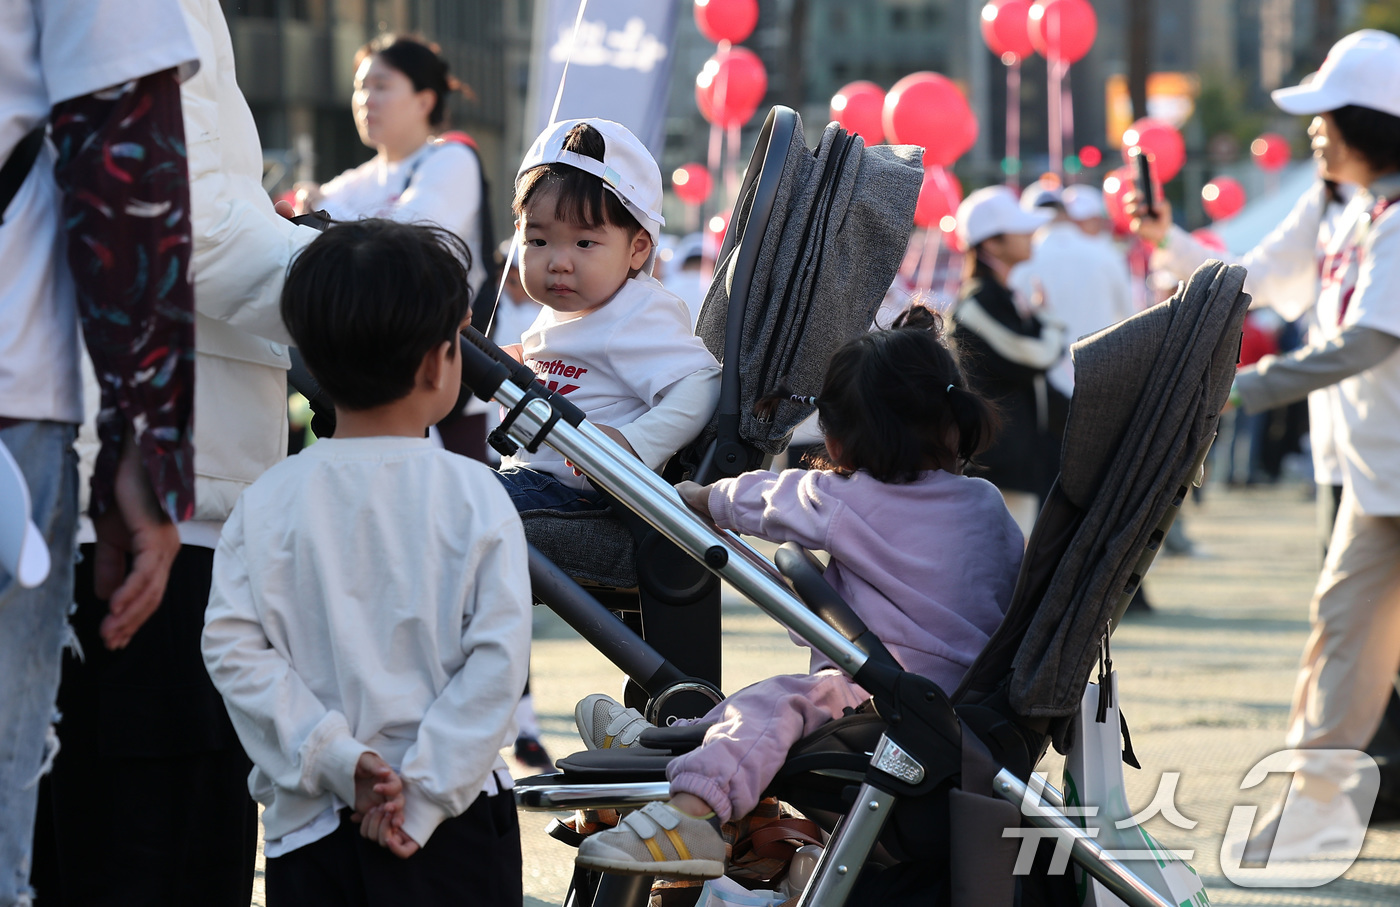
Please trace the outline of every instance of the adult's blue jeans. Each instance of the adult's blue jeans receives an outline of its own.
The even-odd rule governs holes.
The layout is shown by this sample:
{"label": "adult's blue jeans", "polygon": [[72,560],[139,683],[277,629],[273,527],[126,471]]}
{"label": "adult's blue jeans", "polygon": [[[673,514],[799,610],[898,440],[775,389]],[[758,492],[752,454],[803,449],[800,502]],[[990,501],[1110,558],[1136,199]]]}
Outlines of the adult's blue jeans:
{"label": "adult's blue jeans", "polygon": [[0,907],[30,903],[29,877],[38,785],[54,721],[62,648],[67,638],[66,617],[73,601],[74,541],[77,513],[76,455],[73,449],[76,426],[60,423],[30,421],[0,430],[0,437],[24,474],[31,498],[33,520],[50,546],[51,570],[47,580],[35,589],[24,589],[0,569]]}

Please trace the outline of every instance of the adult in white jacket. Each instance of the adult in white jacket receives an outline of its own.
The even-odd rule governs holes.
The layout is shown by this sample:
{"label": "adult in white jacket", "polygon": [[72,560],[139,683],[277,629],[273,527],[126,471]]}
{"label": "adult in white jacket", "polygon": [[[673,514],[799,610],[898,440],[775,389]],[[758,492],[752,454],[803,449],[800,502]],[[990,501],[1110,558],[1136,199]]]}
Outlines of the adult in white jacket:
{"label": "adult in white jacket", "polygon": [[86,659],[67,658],[59,697],[63,751],[50,781],[60,897],[45,897],[64,904],[127,902],[139,893],[142,904],[246,906],[251,898],[258,814],[246,786],[250,766],[200,659],[200,640],[214,554],[222,526],[242,490],[285,456],[287,337],[278,308],[284,275],[292,257],[318,234],[278,216],[261,186],[262,152],[251,112],[236,83],[231,39],[218,0],[180,0],[201,64],[198,74],[181,85],[190,183],[196,304],[195,519],[179,524],[181,544],[161,606],[123,650],[110,653],[97,640],[96,627],[107,608],[80,576],[74,622]]}
{"label": "adult in white jacket", "polygon": [[[1338,225],[1353,223],[1360,212],[1350,207],[1356,196],[1355,187],[1320,179],[1300,198],[1287,217],[1254,248],[1233,260],[1247,269],[1246,289],[1253,297],[1253,307],[1270,307],[1288,322],[1307,318],[1309,344],[1323,344],[1330,336],[1313,314],[1322,295],[1341,293],[1340,282],[1323,283],[1322,263],[1345,242],[1349,231],[1338,231]],[[1342,491],[1343,471],[1335,434],[1340,420],[1340,389],[1333,385],[1308,394],[1310,443],[1317,494],[1319,542],[1325,554]],[[1138,234],[1160,246],[1153,256],[1153,265],[1184,281],[1207,259],[1223,257],[1172,223],[1169,203],[1161,201],[1157,219],[1133,221]],[[1134,201],[1128,206],[1134,215],[1140,213]]]}

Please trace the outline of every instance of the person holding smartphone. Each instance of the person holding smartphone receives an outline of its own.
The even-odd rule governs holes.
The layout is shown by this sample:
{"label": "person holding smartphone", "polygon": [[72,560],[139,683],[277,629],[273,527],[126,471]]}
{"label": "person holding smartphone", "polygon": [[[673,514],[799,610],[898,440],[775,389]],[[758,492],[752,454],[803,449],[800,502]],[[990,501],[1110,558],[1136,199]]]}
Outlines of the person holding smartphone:
{"label": "person holding smartphone", "polygon": [[[1304,308],[1315,297],[1316,332],[1310,345],[1285,356],[1267,356],[1238,375],[1232,397],[1247,413],[1286,404],[1325,388],[1344,484],[1324,566],[1311,604],[1312,626],[1295,692],[1286,740],[1299,753],[1291,790],[1241,850],[1244,861],[1297,859],[1333,851],[1357,852],[1367,824],[1343,789],[1356,775],[1355,752],[1364,749],[1379,726],[1400,660],[1400,387],[1400,216],[1400,38],[1385,32],[1365,30],[1341,38],[1310,82],[1274,92],[1274,101],[1287,113],[1314,116],[1309,131],[1324,179],[1358,187],[1320,250],[1305,240],[1304,217],[1321,239],[1327,189],[1318,189],[1295,208],[1288,231],[1270,238],[1276,250],[1270,257],[1251,252],[1262,266],[1245,289],[1265,293],[1272,304]],[[1296,297],[1274,297],[1268,267],[1287,236],[1299,261],[1277,267],[1295,272]],[[1140,234],[1181,248],[1159,220]],[[1316,293],[1309,293],[1301,272],[1315,268]]]}

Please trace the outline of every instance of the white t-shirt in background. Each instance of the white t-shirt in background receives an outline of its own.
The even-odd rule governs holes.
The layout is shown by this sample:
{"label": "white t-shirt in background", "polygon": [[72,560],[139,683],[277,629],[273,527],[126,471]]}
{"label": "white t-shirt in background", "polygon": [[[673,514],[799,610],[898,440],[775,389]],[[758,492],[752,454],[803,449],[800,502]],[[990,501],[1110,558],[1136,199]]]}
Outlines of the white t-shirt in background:
{"label": "white t-shirt in background", "polygon": [[475,298],[480,294],[487,271],[483,264],[480,233],[481,177],[480,165],[476,152],[459,143],[430,141],[413,154],[397,162],[387,162],[378,156],[355,168],[348,170],[321,186],[323,197],[322,207],[336,220],[351,221],[367,217],[384,218],[406,223],[431,223],[454,233],[466,242],[473,255],[469,281]]}
{"label": "white t-shirt in background", "polygon": [[[564,395],[595,423],[621,429],[650,411],[675,383],[706,369],[718,370],[718,361],[691,331],[689,312],[684,302],[647,274],[627,280],[609,302],[582,317],[568,317],[545,307],[523,338],[524,361],[544,384]],[[551,474],[573,488],[587,488],[586,479],[574,475],[560,454],[544,445],[533,455],[523,448],[504,460],[503,467],[520,466]],[[711,410],[696,413],[691,437],[697,435],[713,414]],[[646,462],[653,469],[662,462]]]}

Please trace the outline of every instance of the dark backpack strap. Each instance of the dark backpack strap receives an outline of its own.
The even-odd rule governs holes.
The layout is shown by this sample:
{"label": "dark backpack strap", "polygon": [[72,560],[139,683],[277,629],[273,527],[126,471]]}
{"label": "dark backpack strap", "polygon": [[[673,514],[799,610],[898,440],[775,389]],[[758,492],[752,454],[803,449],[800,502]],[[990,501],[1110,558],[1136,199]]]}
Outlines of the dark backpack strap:
{"label": "dark backpack strap", "polygon": [[41,123],[23,137],[15,147],[0,172],[0,226],[4,221],[4,213],[26,179],[38,155],[44,141],[47,124]]}

